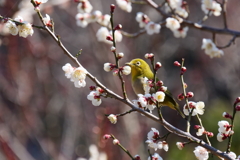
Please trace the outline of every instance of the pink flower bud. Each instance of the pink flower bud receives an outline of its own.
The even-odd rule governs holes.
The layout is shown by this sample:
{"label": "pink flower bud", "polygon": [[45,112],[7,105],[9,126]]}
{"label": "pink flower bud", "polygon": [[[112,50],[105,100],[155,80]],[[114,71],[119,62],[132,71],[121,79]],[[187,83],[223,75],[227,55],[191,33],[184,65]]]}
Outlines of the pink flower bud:
{"label": "pink flower bud", "polygon": [[158,81],[156,84],[156,86],[163,86],[164,82],[163,84],[163,81]]}
{"label": "pink flower bud", "polygon": [[181,70],[182,73],[186,72],[187,68],[186,70],[186,67],[182,67]]}
{"label": "pink flower bud", "polygon": [[192,98],[194,95],[194,93],[192,92],[188,92],[186,96],[189,98]]}
{"label": "pink flower bud", "polygon": [[115,9],[115,5],[113,3],[112,5],[111,3],[110,8],[111,13],[113,13]]}
{"label": "pink flower bud", "polygon": [[180,101],[184,99],[185,98],[183,93],[182,93],[178,95],[178,100]]}
{"label": "pink flower bud", "polygon": [[118,24],[114,29],[114,30],[118,30],[122,29],[122,25],[120,24]]}
{"label": "pink flower bud", "polygon": [[135,155],[134,158],[134,160],[141,160],[141,159],[139,155]]}
{"label": "pink flower bud", "polygon": [[237,97],[235,101],[235,105],[236,104],[240,102],[240,97]]}
{"label": "pink flower bud", "polygon": [[229,113],[225,112],[224,111],[222,116],[225,118],[233,119],[232,118],[232,117]]}
{"label": "pink flower bud", "polygon": [[200,125],[196,125],[195,124],[194,129],[200,129],[202,127]]}
{"label": "pink flower bud", "polygon": [[157,71],[160,67],[161,69],[161,65],[162,66],[160,62],[158,62],[155,64],[155,68]]}
{"label": "pink flower bud", "polygon": [[236,111],[240,111],[240,105],[238,105],[235,107]]}
{"label": "pink flower bud", "polygon": [[152,53],[146,53],[145,56],[146,59],[152,59],[154,56],[154,54]]}
{"label": "pink flower bud", "polygon": [[113,37],[109,35],[109,36],[106,37],[107,40],[112,41],[113,41]]}
{"label": "pink flower bud", "polygon": [[103,137],[103,139],[107,140],[112,137],[110,136],[112,135],[107,134],[106,133]]}
{"label": "pink flower bud", "polygon": [[89,86],[90,90],[95,90],[97,88],[94,86],[90,86],[90,88]]}
{"label": "pink flower bud", "polygon": [[121,144],[120,143],[118,139],[114,139],[113,142],[114,146],[115,145]]}
{"label": "pink flower bud", "polygon": [[175,61],[174,64],[175,66],[180,67],[182,65],[177,61]]}
{"label": "pink flower bud", "polygon": [[205,132],[205,134],[209,137],[213,137],[215,135],[211,132]]}

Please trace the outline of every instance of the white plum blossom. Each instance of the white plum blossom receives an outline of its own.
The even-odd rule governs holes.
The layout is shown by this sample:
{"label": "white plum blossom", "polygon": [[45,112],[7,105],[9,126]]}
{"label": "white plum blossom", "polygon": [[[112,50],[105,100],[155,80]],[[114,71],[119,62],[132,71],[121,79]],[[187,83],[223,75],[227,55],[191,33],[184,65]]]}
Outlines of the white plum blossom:
{"label": "white plum blossom", "polygon": [[131,72],[131,67],[129,66],[124,66],[122,71],[124,75],[129,75]]}
{"label": "white plum blossom", "polygon": [[155,154],[150,157],[148,157],[148,160],[163,160],[161,156],[159,154],[155,153],[153,153]]}
{"label": "white plum blossom", "polygon": [[145,107],[151,111],[155,109],[156,107],[155,102],[154,104],[153,98],[151,94],[145,94],[144,96],[147,100],[147,105]]}
{"label": "white plum blossom", "polygon": [[163,102],[165,98],[165,93],[161,91],[160,91],[156,92],[156,93],[152,95],[155,100],[159,102]]}
{"label": "white plum blossom", "polygon": [[189,29],[188,27],[183,27],[185,28],[181,28],[174,30],[173,31],[174,37],[179,38],[185,38]]}
{"label": "white plum blossom", "polygon": [[145,107],[147,105],[147,101],[145,97],[141,94],[136,95],[138,96],[138,101],[141,106],[139,107]]}
{"label": "white plum blossom", "polygon": [[202,136],[205,131],[204,127],[201,127],[197,130],[199,131],[195,134],[198,136]]}
{"label": "white plum blossom", "polygon": [[116,124],[117,122],[117,116],[113,114],[110,114],[108,117],[108,118],[112,124]]}
{"label": "white plum blossom", "polygon": [[135,19],[137,19],[135,20],[139,23],[139,27],[141,28],[144,28],[149,21],[150,20],[147,15],[141,12],[138,12]]}
{"label": "white plum blossom", "polygon": [[87,27],[89,23],[90,14],[86,13],[78,13],[75,17],[77,26],[79,26],[83,28]]}
{"label": "white plum blossom", "polygon": [[91,91],[87,97],[88,100],[92,101],[92,104],[95,106],[99,106],[102,102],[100,97],[100,93],[97,91]]}
{"label": "white plum blossom", "polygon": [[114,145],[118,145],[120,143],[118,139],[114,139],[113,142]]}
{"label": "white plum blossom", "polygon": [[201,48],[205,50],[205,53],[209,56],[211,57],[209,58],[220,57],[224,55],[224,52],[216,47],[216,46],[212,41],[211,39],[205,39],[205,37],[202,41],[202,46]]}
{"label": "white plum blossom", "polygon": [[131,12],[132,10],[132,8],[131,1],[127,0],[116,0],[116,2],[119,7],[120,8],[125,11],[127,12]]}
{"label": "white plum blossom", "polygon": [[19,35],[20,37],[24,37],[25,38],[30,35],[31,35],[31,37],[34,32],[33,27],[32,29],[32,24],[25,22],[27,23],[21,24],[23,25],[18,25]]}
{"label": "white plum blossom", "polygon": [[148,132],[147,136],[148,140],[146,140],[146,143],[148,143],[148,146],[155,149],[155,151],[158,149],[165,149],[163,150],[168,151],[169,147],[166,141],[158,141],[160,137],[159,132],[157,129],[153,128],[152,127],[150,132]]}
{"label": "white plum blossom", "polygon": [[192,116],[195,116],[197,114],[203,115],[204,113],[204,109],[205,105],[204,102],[201,101],[197,102],[189,101],[188,103],[190,108],[187,108],[189,107],[185,104],[183,108],[184,113],[185,115],[189,115],[192,109],[193,109],[192,114]]}
{"label": "white plum blossom", "polygon": [[176,144],[179,150],[182,150],[184,146],[185,145],[181,142],[177,142]]}
{"label": "white plum blossom", "polygon": [[106,41],[106,37],[110,35],[110,34],[107,28],[106,27],[102,27],[97,31],[96,36],[98,40],[98,41],[103,42],[110,44],[112,44],[112,42],[107,40]]}
{"label": "white plum blossom", "polygon": [[[234,152],[229,152],[229,153],[227,153],[229,157],[231,157],[233,159],[239,160],[239,155],[238,158],[237,158],[236,154]],[[224,160],[224,158],[221,159]],[[224,152],[225,153],[225,152]],[[237,158],[237,159],[236,159]]]}
{"label": "white plum blossom", "polygon": [[219,127],[218,132],[222,133],[229,134],[229,133],[231,130],[231,126],[228,121],[222,120],[223,121],[219,121],[218,124]]}
{"label": "white plum blossom", "polygon": [[227,135],[226,137],[224,133],[218,133],[217,135],[217,139],[220,143],[221,142],[227,138]]}
{"label": "white plum blossom", "polygon": [[[116,43],[117,42],[121,42],[122,41],[122,37],[123,37],[120,31],[119,30],[115,30],[114,34],[115,38]],[[112,35],[112,31],[110,31],[109,34]]]}
{"label": "white plum blossom", "polygon": [[178,20],[174,18],[168,17],[166,20],[166,27],[173,31],[176,30],[178,30],[180,28],[180,24]]}
{"label": "white plum blossom", "polygon": [[91,12],[93,8],[91,4],[88,0],[84,0],[80,2],[77,7],[79,13],[90,13]]}
{"label": "white plum blossom", "polygon": [[6,24],[5,25],[5,26],[8,30],[9,33],[13,35],[17,35],[18,33],[18,29],[17,25],[13,22],[9,20],[8,20]]}
{"label": "white plum blossom", "polygon": [[46,13],[46,17],[43,17],[43,21],[45,25],[50,26],[52,26],[51,21],[51,19],[49,15],[47,14]]}
{"label": "white plum blossom", "polygon": [[208,151],[204,148],[200,146],[195,147],[195,150],[193,151],[195,155],[197,158],[197,159],[202,160],[207,160],[209,157]]}
{"label": "white plum blossom", "polygon": [[145,27],[147,34],[152,35],[155,33],[158,34],[160,32],[161,26],[162,25],[152,22],[148,22]]}
{"label": "white plum blossom", "polygon": [[71,76],[71,81],[74,82],[74,86],[77,88],[85,87],[86,83],[86,80],[85,82],[87,72],[86,69],[85,69],[82,67],[77,67],[79,68],[75,68],[72,73]]}
{"label": "white plum blossom", "polygon": [[98,10],[94,11],[91,15],[91,22],[97,22],[100,18],[101,20],[102,14],[102,12]]}
{"label": "white plum blossom", "polygon": [[67,78],[71,78],[71,74],[73,73],[74,69],[71,65],[72,64],[69,63],[65,64],[62,68],[62,69],[65,73],[65,75]]}
{"label": "white plum blossom", "polygon": [[220,16],[221,14],[222,9],[220,4],[213,0],[202,0],[202,4],[201,7],[204,13],[207,14],[211,14],[209,15],[213,14],[215,16]]}
{"label": "white plum blossom", "polygon": [[106,14],[102,16],[100,16],[97,20],[97,22],[103,26],[107,26],[106,27],[110,24],[110,15]]}

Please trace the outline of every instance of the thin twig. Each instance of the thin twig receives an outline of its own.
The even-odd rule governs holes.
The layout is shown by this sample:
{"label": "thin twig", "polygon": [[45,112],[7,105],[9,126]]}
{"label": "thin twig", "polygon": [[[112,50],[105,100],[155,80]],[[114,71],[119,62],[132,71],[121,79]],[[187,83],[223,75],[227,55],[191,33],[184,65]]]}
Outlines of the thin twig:
{"label": "thin twig", "polygon": [[223,49],[229,47],[233,44],[235,43],[235,39],[237,38],[235,34],[229,42],[227,42],[229,43],[224,46],[216,46],[220,49]]}

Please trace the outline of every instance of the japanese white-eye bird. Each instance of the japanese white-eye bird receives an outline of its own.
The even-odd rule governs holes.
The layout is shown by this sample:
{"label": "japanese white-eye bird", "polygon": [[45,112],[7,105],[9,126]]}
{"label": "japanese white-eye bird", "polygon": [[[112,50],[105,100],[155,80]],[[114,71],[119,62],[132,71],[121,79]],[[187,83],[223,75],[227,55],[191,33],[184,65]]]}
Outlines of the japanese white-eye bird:
{"label": "japanese white-eye bird", "polygon": [[[144,90],[142,80],[142,78],[146,77],[147,78],[150,80],[153,80],[154,78],[154,74],[151,69],[147,62],[144,61],[144,60],[137,58],[139,59],[133,59],[131,62],[127,63],[125,63],[131,67],[131,83],[135,94],[144,94]],[[173,97],[171,93],[167,90],[163,93],[165,93],[165,98],[163,102],[159,102],[161,106],[167,106],[175,110],[185,119],[185,115],[183,114],[179,108],[179,106],[175,99]],[[153,92],[155,91],[150,91]]]}

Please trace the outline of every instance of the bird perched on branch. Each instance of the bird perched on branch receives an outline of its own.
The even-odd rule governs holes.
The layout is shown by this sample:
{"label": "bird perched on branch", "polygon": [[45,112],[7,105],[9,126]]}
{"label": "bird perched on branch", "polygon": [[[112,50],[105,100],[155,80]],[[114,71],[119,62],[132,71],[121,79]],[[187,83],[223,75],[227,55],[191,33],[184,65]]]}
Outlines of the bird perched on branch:
{"label": "bird perched on branch", "polygon": [[[138,58],[139,59],[133,59],[131,62],[127,63],[125,63],[131,67],[131,83],[135,94],[143,94],[143,96],[145,92],[144,89],[144,85],[142,79],[146,77],[147,78],[150,80],[153,80],[154,78],[154,74],[151,69],[149,65],[143,60]],[[164,90],[165,96],[165,98],[163,102],[159,102],[161,106],[167,106],[175,110],[185,119],[185,115],[183,114],[179,108],[179,106],[175,99],[173,97],[171,93],[167,90],[165,92]],[[152,89],[150,91],[151,94],[157,91],[158,90]]]}

